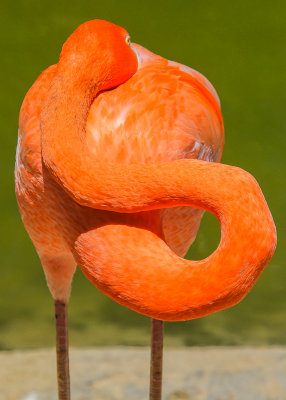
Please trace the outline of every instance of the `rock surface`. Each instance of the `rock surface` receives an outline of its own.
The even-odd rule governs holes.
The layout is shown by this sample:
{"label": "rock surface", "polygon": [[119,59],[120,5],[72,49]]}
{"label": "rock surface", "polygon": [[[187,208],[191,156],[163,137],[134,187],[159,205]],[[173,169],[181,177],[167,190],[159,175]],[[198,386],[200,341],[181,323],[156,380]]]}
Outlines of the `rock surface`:
{"label": "rock surface", "polygon": [[[286,348],[220,348],[191,348],[165,349],[164,358],[163,400],[286,400]],[[70,356],[71,366],[72,400],[148,400],[149,370],[149,349],[139,348],[122,347],[120,348],[94,348],[72,349]],[[0,352],[0,400],[57,400],[56,385],[55,356],[53,348],[45,350]]]}

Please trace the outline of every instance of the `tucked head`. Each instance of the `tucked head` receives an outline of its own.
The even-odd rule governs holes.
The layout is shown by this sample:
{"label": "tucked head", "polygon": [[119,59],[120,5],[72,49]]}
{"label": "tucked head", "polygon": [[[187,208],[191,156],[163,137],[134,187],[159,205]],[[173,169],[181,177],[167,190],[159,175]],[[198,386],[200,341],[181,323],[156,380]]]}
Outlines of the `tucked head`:
{"label": "tucked head", "polygon": [[72,33],[63,46],[59,63],[59,72],[67,69],[74,74],[78,74],[83,78],[86,76],[94,76],[94,78],[100,86],[100,90],[105,90],[117,86],[132,77],[137,70],[138,66],[137,56],[131,45],[130,37],[126,30],[112,23],[102,20],[92,20],[81,25]]}

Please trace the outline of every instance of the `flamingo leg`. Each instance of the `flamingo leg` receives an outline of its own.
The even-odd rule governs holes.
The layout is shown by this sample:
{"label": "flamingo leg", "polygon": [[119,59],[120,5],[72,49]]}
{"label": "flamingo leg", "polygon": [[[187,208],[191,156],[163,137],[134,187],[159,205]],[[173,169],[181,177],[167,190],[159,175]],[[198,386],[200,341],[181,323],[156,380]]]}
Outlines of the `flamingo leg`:
{"label": "flamingo leg", "polygon": [[57,365],[58,394],[58,400],[70,400],[70,387],[69,364],[68,337],[68,322],[67,307],[67,303],[55,299],[55,314],[56,336],[56,343]]}
{"label": "flamingo leg", "polygon": [[151,354],[150,377],[150,385],[149,400],[161,400],[162,396],[162,372],[163,350],[163,342],[164,326],[164,322],[160,320],[154,319],[152,317],[151,322],[152,326],[151,341]]}

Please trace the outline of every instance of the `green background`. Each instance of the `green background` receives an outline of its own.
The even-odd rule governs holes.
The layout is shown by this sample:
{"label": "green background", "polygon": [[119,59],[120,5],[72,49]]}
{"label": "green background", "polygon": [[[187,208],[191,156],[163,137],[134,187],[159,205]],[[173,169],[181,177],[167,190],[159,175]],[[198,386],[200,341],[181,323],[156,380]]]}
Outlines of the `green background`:
{"label": "green background", "polygon": [[[286,344],[286,324],[285,213],[285,150],[286,60],[285,51],[286,35],[285,30],[286,10],[285,1],[169,1],[124,1],[112,0],[51,1],[25,0],[13,2],[6,0],[1,2],[0,23],[1,63],[1,171],[1,206],[0,345],[2,349],[49,346],[54,344],[52,299],[47,289],[40,263],[21,221],[15,200],[13,179],[14,157],[17,138],[17,120],[20,106],[26,92],[43,69],[56,62],[63,42],[80,23],[93,18],[105,19],[125,27],[131,35],[132,40],[165,57],[191,66],[206,75],[216,88],[221,99],[226,131],[226,142],[222,162],[244,168],[254,175],[260,184],[274,217],[278,232],[278,248],[273,258],[251,293],[237,306],[198,320],[166,324],[166,345],[220,345],[239,344],[243,345]],[[149,341],[149,319],[119,305],[100,293],[78,270],[75,276],[70,304],[70,341],[73,346],[124,344],[129,345],[146,345]],[[219,225],[213,216],[205,215],[197,240],[188,255],[197,259],[207,256],[216,246],[219,240]]]}

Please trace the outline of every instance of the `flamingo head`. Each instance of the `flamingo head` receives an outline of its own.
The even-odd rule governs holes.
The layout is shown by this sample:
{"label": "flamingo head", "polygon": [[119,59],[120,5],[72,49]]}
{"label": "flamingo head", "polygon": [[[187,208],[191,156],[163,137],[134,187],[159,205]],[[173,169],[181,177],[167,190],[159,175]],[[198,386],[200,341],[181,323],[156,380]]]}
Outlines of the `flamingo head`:
{"label": "flamingo head", "polygon": [[58,66],[59,73],[80,75],[84,83],[85,77],[94,76],[97,90],[107,90],[115,87],[123,83],[132,77],[136,73],[138,66],[138,61],[136,52],[131,44],[130,36],[125,29],[104,20],[91,20],[79,26],[67,40],[63,46]]}

